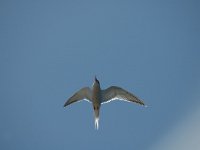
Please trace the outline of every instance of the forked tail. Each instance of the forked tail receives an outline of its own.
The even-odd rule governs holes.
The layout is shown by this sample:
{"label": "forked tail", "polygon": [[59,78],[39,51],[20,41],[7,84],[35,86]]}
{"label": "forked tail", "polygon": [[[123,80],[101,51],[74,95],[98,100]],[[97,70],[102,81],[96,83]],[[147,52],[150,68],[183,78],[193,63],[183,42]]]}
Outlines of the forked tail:
{"label": "forked tail", "polygon": [[99,117],[95,117],[95,129],[97,129],[98,131],[99,125]]}

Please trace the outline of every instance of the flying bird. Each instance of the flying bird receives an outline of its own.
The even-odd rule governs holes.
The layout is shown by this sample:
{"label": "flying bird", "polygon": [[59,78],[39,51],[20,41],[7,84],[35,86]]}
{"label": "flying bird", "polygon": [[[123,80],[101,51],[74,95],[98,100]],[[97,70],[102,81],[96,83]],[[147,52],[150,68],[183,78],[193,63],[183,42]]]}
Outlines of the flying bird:
{"label": "flying bird", "polygon": [[116,86],[112,86],[104,90],[101,89],[100,84],[95,75],[95,79],[93,84],[92,89],[88,87],[85,87],[76,92],[76,93],[65,102],[64,107],[65,107],[75,102],[77,102],[83,100],[87,100],[87,101],[92,103],[94,111],[95,123],[95,129],[98,129],[99,125],[99,113],[101,105],[102,104],[107,103],[113,100],[123,100],[129,102],[134,102],[141,105],[146,106],[143,101],[131,93],[127,91],[122,88]]}

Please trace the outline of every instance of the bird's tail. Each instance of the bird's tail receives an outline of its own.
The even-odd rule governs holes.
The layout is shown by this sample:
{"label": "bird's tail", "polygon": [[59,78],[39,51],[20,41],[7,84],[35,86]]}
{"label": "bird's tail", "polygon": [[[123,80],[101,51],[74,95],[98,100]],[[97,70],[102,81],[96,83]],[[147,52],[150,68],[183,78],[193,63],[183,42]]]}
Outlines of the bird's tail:
{"label": "bird's tail", "polygon": [[95,117],[95,129],[97,129],[98,131],[99,125],[99,117]]}

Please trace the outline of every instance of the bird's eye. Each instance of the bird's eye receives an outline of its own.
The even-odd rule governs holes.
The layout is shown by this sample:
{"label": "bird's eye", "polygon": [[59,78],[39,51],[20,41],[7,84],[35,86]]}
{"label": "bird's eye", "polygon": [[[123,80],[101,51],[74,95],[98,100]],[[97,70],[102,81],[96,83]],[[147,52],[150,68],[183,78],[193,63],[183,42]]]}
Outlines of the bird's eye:
{"label": "bird's eye", "polygon": [[96,109],[95,105],[94,107],[94,111]]}

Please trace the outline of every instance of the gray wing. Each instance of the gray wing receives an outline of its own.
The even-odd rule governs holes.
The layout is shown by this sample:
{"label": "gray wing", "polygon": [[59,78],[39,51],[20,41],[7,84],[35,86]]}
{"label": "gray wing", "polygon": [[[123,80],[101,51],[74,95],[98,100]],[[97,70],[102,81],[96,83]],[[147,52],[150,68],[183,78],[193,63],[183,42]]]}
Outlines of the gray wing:
{"label": "gray wing", "polygon": [[102,105],[104,103],[110,102],[110,101],[118,99],[119,100],[124,100],[129,102],[133,102],[143,105],[145,105],[144,102],[134,95],[123,89],[119,87],[115,86],[112,86],[102,91],[102,103],[101,101]]}
{"label": "gray wing", "polygon": [[85,87],[81,89],[77,92],[65,102],[64,107],[66,107],[68,105],[72,104],[72,103],[80,101],[84,99],[90,101],[92,101],[91,94],[92,96],[92,92],[90,88],[89,87]]}

